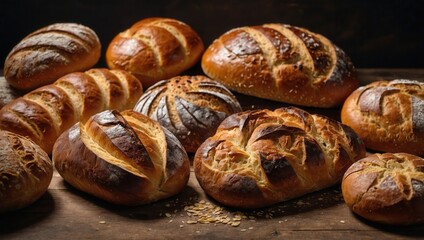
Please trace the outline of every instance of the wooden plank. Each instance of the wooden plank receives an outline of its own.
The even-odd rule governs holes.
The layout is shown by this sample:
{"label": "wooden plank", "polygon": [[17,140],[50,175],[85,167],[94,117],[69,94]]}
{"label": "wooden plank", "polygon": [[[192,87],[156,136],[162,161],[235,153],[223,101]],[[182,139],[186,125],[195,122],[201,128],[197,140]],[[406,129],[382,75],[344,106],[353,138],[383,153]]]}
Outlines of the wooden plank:
{"label": "wooden plank", "polygon": [[[110,204],[77,190],[65,183],[56,171],[47,193],[33,205],[21,210],[0,215],[0,239],[142,239],[270,239],[274,238],[295,239],[384,239],[422,239],[424,235],[424,225],[393,227],[371,223],[353,214],[344,203],[339,185],[267,208],[247,211],[223,207],[205,195],[191,171],[190,182],[181,194],[155,203],[136,207],[123,207]],[[359,74],[364,81],[390,76],[414,76],[420,80],[424,79],[424,69],[404,70],[359,69]],[[228,216],[232,222],[241,222],[237,227],[222,223],[191,223],[199,220],[198,216],[188,215],[195,204],[200,204],[205,208],[201,213],[216,219]],[[277,108],[286,104],[271,101],[261,100],[247,96],[237,95],[244,109],[261,108]],[[305,108],[309,111],[321,113],[338,119],[339,109],[321,109]],[[13,89],[4,92],[5,84],[0,78],[0,93],[14,93]],[[222,208],[221,212],[212,213],[218,207]],[[243,216],[240,221],[234,220],[239,216]]]}

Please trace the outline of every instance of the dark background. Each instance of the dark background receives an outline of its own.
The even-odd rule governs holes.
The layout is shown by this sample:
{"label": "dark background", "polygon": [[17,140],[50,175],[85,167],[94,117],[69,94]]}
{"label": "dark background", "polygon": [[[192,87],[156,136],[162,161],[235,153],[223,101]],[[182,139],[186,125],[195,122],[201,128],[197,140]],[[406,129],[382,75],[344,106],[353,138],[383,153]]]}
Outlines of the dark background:
{"label": "dark background", "polygon": [[83,24],[93,29],[98,35],[102,43],[102,58],[97,66],[104,66],[104,54],[109,43],[115,35],[129,27],[135,22],[144,18],[156,16],[176,18],[188,24],[197,31],[204,41],[206,46],[214,39],[231,28],[250,25],[258,25],[271,22],[285,23],[306,28],[314,32],[324,35],[344,50],[351,58],[355,66],[361,68],[424,68],[424,15],[424,1],[413,0],[393,1],[366,1],[362,0],[354,1],[322,0],[288,1],[280,0],[234,1],[172,0],[168,1],[156,0],[130,0],[126,1],[96,0],[48,0],[18,1],[2,0],[0,4],[0,59],[1,69],[8,53],[21,39],[34,30],[56,22],[75,22]]}

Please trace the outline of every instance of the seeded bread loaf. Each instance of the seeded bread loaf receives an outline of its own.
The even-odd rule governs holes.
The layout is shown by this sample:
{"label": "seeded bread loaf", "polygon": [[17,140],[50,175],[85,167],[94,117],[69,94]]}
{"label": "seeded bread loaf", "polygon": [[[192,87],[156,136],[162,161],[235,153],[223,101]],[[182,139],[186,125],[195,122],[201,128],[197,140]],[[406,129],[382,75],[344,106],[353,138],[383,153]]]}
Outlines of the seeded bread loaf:
{"label": "seeded bread loaf", "polygon": [[231,90],[248,95],[297,105],[319,107],[331,107],[342,105],[347,96],[358,87],[359,83],[352,63],[346,54],[329,40],[323,36],[298,27],[280,24],[265,24],[260,26],[249,26],[232,29],[219,37],[207,48],[202,58],[201,65],[204,72],[209,77],[222,83]]}

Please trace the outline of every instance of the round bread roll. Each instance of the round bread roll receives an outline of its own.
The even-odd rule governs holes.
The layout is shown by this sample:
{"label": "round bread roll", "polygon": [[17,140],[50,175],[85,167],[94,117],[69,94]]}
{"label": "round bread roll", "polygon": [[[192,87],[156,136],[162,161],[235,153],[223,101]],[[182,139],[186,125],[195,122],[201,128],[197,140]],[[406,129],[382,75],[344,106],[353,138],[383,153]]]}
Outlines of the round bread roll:
{"label": "round bread roll", "polygon": [[233,207],[242,208],[256,208],[268,206],[272,204],[302,196],[308,193],[329,187],[341,181],[343,174],[350,165],[359,159],[365,157],[365,147],[362,141],[353,130],[336,121],[320,115],[312,115],[298,108],[289,107],[277,109],[273,111],[267,109],[248,111],[234,114],[225,119],[219,127],[215,135],[207,139],[199,148],[194,157],[194,172],[201,186],[205,192],[222,204]]}
{"label": "round bread roll", "polygon": [[60,77],[71,72],[83,71],[92,67],[98,62],[101,52],[101,44],[95,32],[90,28],[80,24],[72,23],[57,23],[42,28],[32,33],[27,36],[11,50],[5,61],[4,68],[4,76],[8,83],[15,88],[27,91],[32,90],[38,87],[52,83]]}
{"label": "round bread roll", "polygon": [[174,135],[146,116],[128,109],[120,113],[114,110],[107,110],[94,115],[85,123],[78,123],[61,135],[55,143],[52,155],[54,165],[61,176],[69,183],[76,188],[104,200],[115,204],[132,206],[149,203],[172,196],[182,191],[188,181],[190,173],[190,163],[186,152]]}
{"label": "round bread roll", "polygon": [[280,24],[264,24],[266,25],[235,28],[223,34],[208,47],[202,57],[201,65],[204,73],[213,79],[222,83],[231,90],[248,95],[304,106],[323,107],[331,107],[341,105],[348,95],[359,86],[353,65],[347,55],[325,37],[302,28]]}
{"label": "round bread roll", "polygon": [[29,206],[41,197],[47,190],[53,175],[53,166],[51,161],[46,152],[42,150],[39,146],[29,139],[11,132],[0,130],[0,212],[6,212],[20,209]]}
{"label": "round bread roll", "polygon": [[385,153],[383,154],[374,154],[360,160],[352,165],[346,172],[342,181],[342,193],[346,203],[352,211],[368,220],[385,224],[398,225],[404,225],[424,223],[424,159],[417,156],[405,153]]}
{"label": "round bread roll", "polygon": [[346,99],[341,112],[341,121],[357,132],[364,141],[367,148],[378,151],[387,152],[404,152],[420,156],[424,156],[424,83],[420,81],[404,80],[382,81],[374,82],[368,85],[361,87],[356,90]]}
{"label": "round bread roll", "polygon": [[195,31],[188,25],[178,20],[167,18],[146,18],[136,23],[126,30],[118,34],[111,42],[108,47],[106,54],[106,62],[110,69],[122,69],[130,72],[140,79],[145,87],[149,87],[158,81],[176,76],[195,65],[199,60],[204,50],[203,41]]}
{"label": "round bread roll", "polygon": [[148,89],[142,96],[134,108],[134,110],[149,116],[158,122],[173,133],[180,141],[187,152],[195,152],[203,141],[214,134],[219,124],[228,116],[234,113],[243,111],[236,97],[223,85],[204,76],[199,75],[197,76],[178,76],[167,80],[163,80]]}

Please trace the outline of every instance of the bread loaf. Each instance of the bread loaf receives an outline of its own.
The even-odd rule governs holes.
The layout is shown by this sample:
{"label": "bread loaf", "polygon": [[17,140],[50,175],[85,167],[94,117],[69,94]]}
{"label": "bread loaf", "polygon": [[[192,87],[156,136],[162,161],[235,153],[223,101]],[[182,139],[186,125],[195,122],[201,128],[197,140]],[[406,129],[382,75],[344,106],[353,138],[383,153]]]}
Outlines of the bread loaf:
{"label": "bread loaf", "polygon": [[194,172],[202,188],[213,198],[225,205],[240,208],[259,208],[301,196],[308,193],[329,187],[341,181],[343,174],[350,165],[365,156],[365,148],[361,139],[348,127],[336,121],[323,116],[310,114],[298,108],[290,107],[277,109],[273,111],[267,109],[247,111],[231,115],[222,122],[215,135],[209,138],[199,147],[194,157]]}
{"label": "bread loaf", "polygon": [[13,48],[5,60],[4,71],[5,78],[10,85],[18,89],[28,91],[52,83],[60,77],[66,74],[74,72],[87,70],[96,64],[100,58],[101,50],[101,44],[95,32],[91,29],[83,25],[74,23],[57,23],[42,28],[30,34],[23,39]]}
{"label": "bread loaf", "polygon": [[61,176],[74,187],[111,203],[122,205],[137,205],[149,203],[174,195],[182,191],[188,181],[190,173],[190,163],[187,155],[182,146],[174,135],[146,116],[131,110],[121,112],[108,110],[97,114],[84,123],[78,123],[61,135],[54,146],[52,157],[54,165]]}
{"label": "bread loaf", "polygon": [[151,117],[173,133],[180,141],[187,152],[195,152],[203,141],[214,134],[218,126],[225,117],[242,110],[240,105],[235,96],[223,85],[204,76],[199,75],[197,76],[178,76],[167,80],[163,80],[148,89],[142,96],[133,109]]}
{"label": "bread loaf", "polygon": [[48,155],[39,146],[29,139],[8,131],[0,130],[0,212],[6,212],[20,209],[29,206],[41,197],[47,190],[52,178],[53,172],[53,165]]}
{"label": "bread loaf", "polygon": [[208,47],[202,57],[201,65],[204,72],[209,77],[222,83],[231,90],[244,94],[277,101],[304,106],[323,107],[331,107],[341,105],[347,96],[358,87],[359,83],[356,76],[354,67],[347,55],[325,37],[302,28],[280,24],[263,24],[265,25],[235,28],[223,34]]}
{"label": "bread loaf", "polygon": [[7,104],[0,111],[0,129],[9,130],[21,135],[26,136],[42,147],[43,150],[50,154],[54,143],[61,133],[80,120],[84,121],[94,114],[107,109],[116,109],[120,110],[131,109],[140,97],[143,91],[142,86],[138,79],[126,72],[121,70],[111,70],[95,68],[84,72],[77,72],[68,74],[62,77],[52,84],[38,88]]}
{"label": "bread loaf", "polygon": [[387,152],[403,152],[423,156],[424,154],[424,82],[401,79],[399,80],[374,82],[368,85],[359,88],[351,94],[345,102],[342,109],[341,116],[341,121],[356,131],[364,141],[367,148],[378,151]]}
{"label": "bread loaf", "polygon": [[146,18],[136,23],[126,30],[118,34],[111,42],[108,47],[106,54],[106,62],[110,69],[123,69],[128,71],[140,79],[145,87],[149,87],[158,81],[176,76],[195,65],[199,60],[204,50],[203,41],[199,36],[191,27],[184,23],[175,19],[165,18]]}
{"label": "bread loaf", "polygon": [[386,224],[399,225],[404,225],[424,223],[424,159],[417,156],[405,153],[385,153],[383,154],[374,154],[360,160],[352,165],[346,172],[342,181],[342,193],[345,201],[352,211],[368,220]]}

